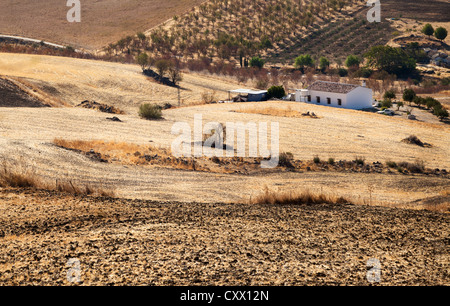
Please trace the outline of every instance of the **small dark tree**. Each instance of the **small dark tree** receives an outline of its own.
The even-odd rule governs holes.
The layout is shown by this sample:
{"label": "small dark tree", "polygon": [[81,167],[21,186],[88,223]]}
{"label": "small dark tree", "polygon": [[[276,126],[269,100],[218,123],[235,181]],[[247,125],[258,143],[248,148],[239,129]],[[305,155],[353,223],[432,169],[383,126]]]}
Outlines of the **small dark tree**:
{"label": "small dark tree", "polygon": [[403,93],[403,100],[407,102],[409,102],[409,104],[411,104],[416,96],[416,94],[413,89],[407,88],[406,88]]}
{"label": "small dark tree", "polygon": [[161,60],[156,61],[155,65],[157,69],[158,73],[159,74],[162,79],[168,70],[170,66],[170,62],[168,60],[164,59],[159,59]]}
{"label": "small dark tree", "polygon": [[381,103],[380,103],[382,108],[384,109],[388,109],[392,107],[393,105],[392,101],[389,99],[383,99],[385,100],[381,101]]}
{"label": "small dark tree", "polygon": [[400,48],[396,48],[388,46],[373,46],[365,55],[366,59],[367,57],[368,66],[375,69],[382,70],[390,74],[403,75],[413,74],[416,70],[416,63],[415,59],[410,57],[405,51]]}
{"label": "small dark tree", "polygon": [[441,106],[439,107],[435,107],[433,114],[438,117],[441,121],[445,118],[447,118],[449,117],[449,113],[446,109]]}
{"label": "small dark tree", "polygon": [[413,101],[417,106],[421,107],[426,105],[426,100],[423,98],[419,96],[415,96],[413,100]]}
{"label": "small dark tree", "polygon": [[430,37],[434,33],[434,29],[431,24],[428,23],[423,27],[422,32],[422,33]]}
{"label": "small dark tree", "polygon": [[264,60],[260,59],[262,58],[257,57],[253,57],[252,59],[251,57],[250,63],[250,67],[252,67],[259,68],[259,69],[263,68],[264,64],[265,64]]}
{"label": "small dark tree", "polygon": [[391,91],[386,91],[383,97],[385,99],[391,101],[396,98],[395,92],[390,90]]}
{"label": "small dark tree", "polygon": [[439,106],[437,105],[441,105],[440,102],[435,99],[431,97],[426,97],[425,100],[425,104],[428,110],[429,109],[433,109],[437,107]]}
{"label": "small dark tree", "polygon": [[338,71],[338,75],[341,77],[346,77],[348,74],[348,70],[344,68],[339,68]]}
{"label": "small dark tree", "polygon": [[330,65],[330,63],[328,59],[324,57],[320,57],[319,62],[319,67],[323,73]]}
{"label": "small dark tree", "polygon": [[148,57],[147,53],[140,53],[136,58],[136,62],[141,66],[142,70],[144,70],[148,67],[149,61],[149,55]]}
{"label": "small dark tree", "polygon": [[303,72],[305,67],[310,67],[314,66],[314,61],[310,55],[308,54],[304,54],[306,55],[301,55],[296,58],[295,61],[295,66],[296,68],[300,68],[302,71]]}
{"label": "small dark tree", "polygon": [[268,89],[268,94],[271,98],[275,98],[280,99],[286,96],[285,90],[283,86],[273,86]]}
{"label": "small dark tree", "polygon": [[180,66],[178,61],[175,60],[170,62],[168,70],[168,74],[170,79],[175,86],[177,86],[179,82],[181,82],[183,78],[180,70]]}
{"label": "small dark tree", "polygon": [[361,61],[358,56],[353,55],[349,55],[346,60],[345,63],[346,67],[350,68],[353,67],[359,67]]}
{"label": "small dark tree", "polygon": [[448,33],[446,29],[442,27],[440,27],[435,30],[434,34],[437,39],[442,41],[447,37]]}

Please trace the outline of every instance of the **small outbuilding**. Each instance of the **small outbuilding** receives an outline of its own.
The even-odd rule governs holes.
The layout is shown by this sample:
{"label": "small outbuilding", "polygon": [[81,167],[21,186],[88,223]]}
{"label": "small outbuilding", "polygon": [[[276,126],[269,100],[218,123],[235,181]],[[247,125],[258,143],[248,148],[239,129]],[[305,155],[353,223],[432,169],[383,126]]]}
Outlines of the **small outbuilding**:
{"label": "small outbuilding", "polygon": [[[236,90],[230,90],[229,93],[229,100],[231,100],[235,102],[253,102],[266,101],[268,98],[268,91],[266,90],[256,90],[242,89],[238,89]],[[231,98],[231,94],[235,95],[235,97]]]}

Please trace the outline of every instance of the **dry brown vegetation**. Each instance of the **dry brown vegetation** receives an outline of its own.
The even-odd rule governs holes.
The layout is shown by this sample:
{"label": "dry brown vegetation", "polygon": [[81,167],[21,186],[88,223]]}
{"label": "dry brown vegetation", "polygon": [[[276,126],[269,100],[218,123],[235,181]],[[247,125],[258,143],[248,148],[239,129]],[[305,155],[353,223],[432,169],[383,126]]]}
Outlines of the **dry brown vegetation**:
{"label": "dry brown vegetation", "polygon": [[261,204],[284,205],[298,205],[305,204],[309,205],[320,204],[350,204],[350,201],[340,196],[320,194],[314,193],[308,190],[302,191],[278,192],[271,190],[266,186],[264,193],[260,195],[250,199],[250,204]]}
{"label": "dry brown vegetation", "polygon": [[25,188],[32,188],[46,190],[53,190],[65,193],[80,195],[93,195],[105,197],[111,197],[115,196],[115,192],[112,190],[87,184],[81,185],[74,184],[71,180],[57,179],[56,180],[55,184],[49,183],[49,181],[37,175],[33,169],[27,165],[25,161],[15,162],[9,162],[3,159],[0,171],[0,187]]}
{"label": "dry brown vegetation", "polygon": [[236,112],[241,113],[258,114],[263,115],[283,117],[294,118],[311,118],[317,119],[321,118],[319,117],[313,113],[304,113],[294,110],[290,107],[286,108],[280,107],[254,107],[252,108],[246,108],[237,110]]}

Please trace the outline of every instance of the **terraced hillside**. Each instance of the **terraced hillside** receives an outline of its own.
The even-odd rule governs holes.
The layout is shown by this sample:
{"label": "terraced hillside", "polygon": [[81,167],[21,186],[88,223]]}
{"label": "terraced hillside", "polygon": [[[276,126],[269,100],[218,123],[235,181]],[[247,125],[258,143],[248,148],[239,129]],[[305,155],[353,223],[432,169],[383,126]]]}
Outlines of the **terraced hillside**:
{"label": "terraced hillside", "polygon": [[299,36],[282,44],[279,44],[278,47],[267,54],[268,60],[272,62],[279,62],[288,64],[292,64],[294,58],[301,54],[309,54],[317,59],[322,56],[341,64],[349,54],[361,56],[374,45],[384,45],[392,38],[395,31],[391,26],[390,22],[386,20],[380,23],[369,23],[366,18],[366,13],[368,9],[363,7],[356,12],[348,14],[346,18],[342,18],[329,23],[323,26],[317,25],[313,26],[314,31],[310,35]]}
{"label": "terraced hillside", "polygon": [[108,52],[138,53],[144,51],[149,52],[155,56],[182,55],[188,58],[202,57],[217,58],[224,60],[248,58],[257,54],[261,54],[314,29],[313,26],[324,25],[332,20],[345,18],[344,12],[350,11],[361,6],[363,1],[347,0],[332,1],[326,0],[303,0],[299,1],[289,0],[278,1],[272,0],[268,1],[258,0],[247,1],[237,0],[211,0],[186,14],[179,16],[174,16],[172,21],[149,32],[147,37],[136,37],[132,40],[126,41],[122,40],[107,49]]}

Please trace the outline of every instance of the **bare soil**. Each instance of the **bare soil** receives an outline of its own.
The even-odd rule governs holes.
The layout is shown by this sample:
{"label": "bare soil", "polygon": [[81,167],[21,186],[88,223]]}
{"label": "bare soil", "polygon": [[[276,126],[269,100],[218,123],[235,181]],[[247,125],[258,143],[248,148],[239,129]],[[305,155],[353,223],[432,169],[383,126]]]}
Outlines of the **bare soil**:
{"label": "bare soil", "polygon": [[444,13],[450,11],[450,1],[446,0],[413,1],[405,0],[386,0],[381,2],[382,4],[382,14],[387,17],[392,18],[409,18],[418,20],[422,21],[437,22],[448,22],[448,14]]}
{"label": "bare soil", "polygon": [[73,257],[80,261],[81,285],[327,285],[368,285],[366,262],[373,257],[381,262],[381,285],[449,285],[449,215],[429,212],[351,205],[290,205],[282,206],[239,204],[161,202],[63,195],[53,192],[26,190],[0,189],[0,285],[70,285],[67,279],[68,260]]}
{"label": "bare soil", "polygon": [[39,3],[35,1],[29,0],[12,3],[6,0],[1,0],[0,23],[1,34],[7,34],[33,38],[89,50],[95,50],[105,46],[129,35],[134,35],[139,31],[143,32],[160,24],[171,18],[175,15],[183,13],[204,1],[201,0],[171,0],[167,1],[149,0],[136,0],[84,1],[81,5],[81,23],[69,23],[66,16],[70,8],[66,6],[66,1],[51,0]]}

